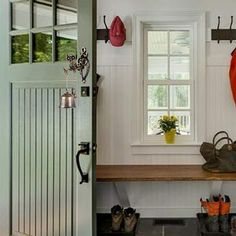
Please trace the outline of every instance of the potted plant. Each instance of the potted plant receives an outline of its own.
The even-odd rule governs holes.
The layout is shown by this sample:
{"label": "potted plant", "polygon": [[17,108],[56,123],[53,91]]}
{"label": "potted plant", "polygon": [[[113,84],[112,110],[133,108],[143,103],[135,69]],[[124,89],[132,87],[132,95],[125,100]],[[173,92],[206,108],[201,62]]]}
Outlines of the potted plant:
{"label": "potted plant", "polygon": [[176,129],[178,120],[177,117],[173,116],[165,115],[158,120],[160,129],[164,132],[165,139],[166,143],[171,144],[173,144],[175,141]]}

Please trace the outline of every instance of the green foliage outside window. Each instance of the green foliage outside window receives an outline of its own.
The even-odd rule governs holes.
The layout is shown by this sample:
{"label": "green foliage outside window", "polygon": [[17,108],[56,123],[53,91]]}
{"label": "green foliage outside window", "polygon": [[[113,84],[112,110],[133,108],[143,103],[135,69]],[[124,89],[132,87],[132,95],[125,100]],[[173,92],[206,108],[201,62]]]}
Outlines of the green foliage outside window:
{"label": "green foliage outside window", "polygon": [[[52,37],[50,34],[42,33],[38,33],[33,35],[33,62],[51,62],[52,60]],[[28,63],[29,61],[29,35],[18,35],[16,36],[12,36],[12,57],[11,62],[12,64],[21,63]],[[76,56],[77,45],[77,41],[78,40],[61,37],[57,37],[56,42],[56,61],[66,61],[66,58],[67,54],[75,54]]]}
{"label": "green foliage outside window", "polygon": [[18,35],[16,36],[12,36],[12,59],[11,61],[13,64],[18,63],[25,63],[29,62],[29,35]]}
{"label": "green foliage outside window", "polygon": [[65,61],[68,54],[71,54],[76,55],[77,45],[77,40],[66,38],[61,37],[57,37],[56,46],[56,60],[59,61]]}
{"label": "green foliage outside window", "polygon": [[48,62],[52,61],[52,37],[50,34],[36,33],[38,34],[34,34],[33,41],[33,61],[36,62]]}

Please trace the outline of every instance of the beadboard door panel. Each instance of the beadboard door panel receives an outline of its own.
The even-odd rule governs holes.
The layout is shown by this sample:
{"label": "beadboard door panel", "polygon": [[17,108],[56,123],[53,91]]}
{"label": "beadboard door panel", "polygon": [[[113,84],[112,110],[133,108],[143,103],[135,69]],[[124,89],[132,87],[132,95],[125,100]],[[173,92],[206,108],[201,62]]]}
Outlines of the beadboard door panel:
{"label": "beadboard door panel", "polygon": [[72,222],[73,222],[74,196],[74,191],[73,187],[74,179],[74,140],[73,121],[76,117],[72,109],[59,109],[60,96],[66,91],[62,83],[61,88],[55,84],[43,82],[45,83],[12,83],[12,136],[13,151],[12,162],[12,200],[13,232],[18,232],[30,235],[73,235]]}

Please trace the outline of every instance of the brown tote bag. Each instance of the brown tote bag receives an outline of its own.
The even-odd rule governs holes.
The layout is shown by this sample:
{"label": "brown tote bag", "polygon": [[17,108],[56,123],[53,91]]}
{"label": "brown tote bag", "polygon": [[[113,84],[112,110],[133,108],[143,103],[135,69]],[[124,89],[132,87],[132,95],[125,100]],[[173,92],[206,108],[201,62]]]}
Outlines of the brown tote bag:
{"label": "brown tote bag", "polygon": [[[232,172],[236,172],[236,143],[231,140],[233,139],[231,139],[226,131],[221,131],[217,133],[216,133],[214,137],[213,138],[213,143],[203,142],[200,148],[200,152],[203,157],[206,161],[206,163],[201,167],[205,170],[211,172],[218,172],[223,173]],[[226,142],[226,143],[222,145],[218,150],[217,145],[221,143],[222,141]],[[220,138],[218,137],[223,134],[223,137]]]}

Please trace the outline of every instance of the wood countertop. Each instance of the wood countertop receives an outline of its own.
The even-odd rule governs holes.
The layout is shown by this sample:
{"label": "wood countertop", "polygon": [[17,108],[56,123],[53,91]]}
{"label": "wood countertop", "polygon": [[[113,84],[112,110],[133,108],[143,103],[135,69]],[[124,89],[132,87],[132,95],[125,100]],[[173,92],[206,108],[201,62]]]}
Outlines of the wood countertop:
{"label": "wood countertop", "polygon": [[98,182],[111,182],[134,181],[236,181],[236,173],[211,173],[207,172],[202,169],[201,165],[97,165],[96,170],[96,178]]}

